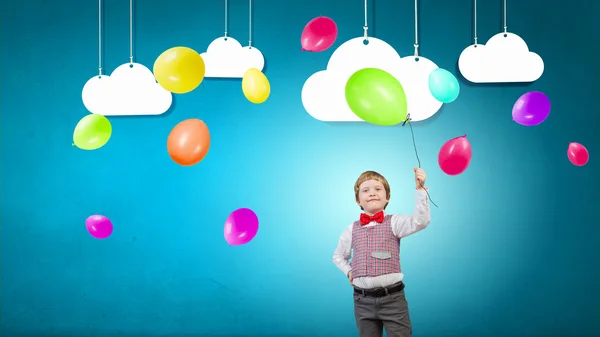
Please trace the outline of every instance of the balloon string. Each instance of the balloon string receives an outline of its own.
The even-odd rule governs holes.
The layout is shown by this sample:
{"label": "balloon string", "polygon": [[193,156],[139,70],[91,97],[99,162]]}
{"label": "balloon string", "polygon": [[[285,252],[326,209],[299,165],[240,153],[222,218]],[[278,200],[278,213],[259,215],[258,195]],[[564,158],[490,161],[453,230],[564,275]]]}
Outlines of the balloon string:
{"label": "balloon string", "polygon": [[[402,123],[402,127],[408,124],[411,131],[411,133],[413,144],[414,149],[418,164],[418,167],[421,168],[421,164],[416,145],[414,134],[411,123],[410,114],[408,114],[406,120]],[[421,186],[425,191],[431,203],[437,208],[439,208],[431,198],[427,190],[421,181],[419,179],[419,183]]]}

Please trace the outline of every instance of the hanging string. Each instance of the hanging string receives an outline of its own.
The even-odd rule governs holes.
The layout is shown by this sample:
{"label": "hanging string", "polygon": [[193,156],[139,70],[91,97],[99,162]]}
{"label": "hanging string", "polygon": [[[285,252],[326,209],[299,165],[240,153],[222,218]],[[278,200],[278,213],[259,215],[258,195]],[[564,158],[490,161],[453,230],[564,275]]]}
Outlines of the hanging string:
{"label": "hanging string", "polygon": [[102,14],[102,4],[101,0],[98,0],[98,65],[99,77],[103,76],[102,75],[102,17],[101,12]]}
{"label": "hanging string", "polygon": [[367,0],[364,0],[364,24],[363,28],[364,32],[364,40],[367,41],[368,41],[368,21]]}
{"label": "hanging string", "polygon": [[503,3],[503,14],[504,32],[506,35],[507,31],[507,27],[506,10],[506,0],[504,0]]}
{"label": "hanging string", "polygon": [[252,46],[252,0],[249,0],[249,47],[251,50]]}
{"label": "hanging string", "polygon": [[419,0],[415,0],[414,3],[414,8],[415,28],[415,32],[414,55],[417,59],[418,61],[418,50],[419,46],[418,41],[418,6],[417,1]]}
{"label": "hanging string", "polygon": [[130,57],[129,55],[130,61],[130,67],[133,67],[133,0],[130,0],[130,46]]}
{"label": "hanging string", "polygon": [[[411,121],[410,114],[407,114],[407,118],[405,120],[402,124],[403,127],[407,124],[408,124],[411,131],[412,140],[414,149],[418,164],[418,168],[421,168],[421,163],[419,158],[415,140],[414,133],[412,126],[410,122]],[[437,208],[439,208],[431,198],[427,190],[423,184],[423,183],[419,181],[419,182],[421,186],[425,191],[431,203]]]}
{"label": "hanging string", "polygon": [[474,45],[477,46],[477,0],[474,0]]}
{"label": "hanging string", "polygon": [[228,36],[228,0],[225,0],[225,27],[224,36],[226,40]]}

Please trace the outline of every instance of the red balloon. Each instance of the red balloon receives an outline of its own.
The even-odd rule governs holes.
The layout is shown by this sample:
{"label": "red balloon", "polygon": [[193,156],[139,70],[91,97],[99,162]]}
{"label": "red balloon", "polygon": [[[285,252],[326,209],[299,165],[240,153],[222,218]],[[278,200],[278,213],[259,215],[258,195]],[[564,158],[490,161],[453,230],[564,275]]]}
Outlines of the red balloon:
{"label": "red balloon", "polygon": [[314,52],[320,52],[325,50],[332,46],[337,37],[338,31],[337,26],[333,20],[327,17],[322,16],[313,19],[306,25],[302,33],[301,40],[302,50]]}
{"label": "red balloon", "polygon": [[466,135],[454,138],[446,142],[441,148],[438,157],[438,162],[442,171],[447,174],[452,176],[461,174],[467,169],[471,161],[472,155],[471,143],[467,140]]}
{"label": "red balloon", "polygon": [[573,165],[580,166],[584,166],[589,160],[589,153],[587,149],[581,144],[574,142],[569,144],[567,154],[570,161]]}

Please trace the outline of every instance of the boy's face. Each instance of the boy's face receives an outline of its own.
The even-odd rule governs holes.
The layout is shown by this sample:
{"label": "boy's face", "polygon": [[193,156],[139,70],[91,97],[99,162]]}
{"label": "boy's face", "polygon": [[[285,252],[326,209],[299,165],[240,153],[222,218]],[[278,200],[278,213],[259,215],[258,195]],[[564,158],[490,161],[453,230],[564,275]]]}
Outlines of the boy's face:
{"label": "boy's face", "polygon": [[358,196],[359,200],[357,202],[364,210],[366,213],[371,215],[383,210],[388,201],[387,195],[384,187],[382,183],[376,180],[368,180],[359,185],[359,192]]}

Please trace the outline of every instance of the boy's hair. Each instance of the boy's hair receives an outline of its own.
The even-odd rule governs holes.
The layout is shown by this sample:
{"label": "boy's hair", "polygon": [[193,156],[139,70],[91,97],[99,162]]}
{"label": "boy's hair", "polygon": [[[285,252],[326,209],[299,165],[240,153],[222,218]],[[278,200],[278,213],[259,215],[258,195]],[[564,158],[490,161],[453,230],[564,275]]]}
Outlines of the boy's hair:
{"label": "boy's hair", "polygon": [[[377,172],[373,171],[366,171],[361,174],[356,181],[354,186],[355,198],[358,203],[359,199],[359,188],[362,183],[369,180],[374,180],[378,181],[382,183],[386,192],[387,199],[389,200],[391,195],[390,187],[388,182],[385,177]],[[389,202],[384,206],[384,210],[386,208]],[[360,206],[361,210],[364,210],[362,206]]]}

